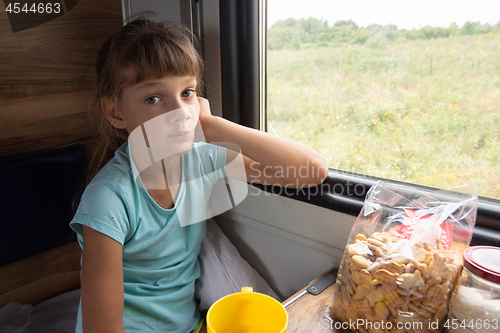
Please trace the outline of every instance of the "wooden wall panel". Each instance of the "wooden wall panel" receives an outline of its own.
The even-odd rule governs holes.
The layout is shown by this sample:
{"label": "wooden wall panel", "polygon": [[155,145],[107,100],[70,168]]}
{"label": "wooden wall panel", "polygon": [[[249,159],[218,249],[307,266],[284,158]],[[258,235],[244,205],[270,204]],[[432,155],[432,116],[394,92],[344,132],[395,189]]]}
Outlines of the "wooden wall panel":
{"label": "wooden wall panel", "polygon": [[63,293],[80,288],[80,268],[81,250],[77,241],[46,251],[2,267],[0,267],[0,308],[11,302],[19,302],[23,304],[30,304],[34,305],[41,301],[45,300]]}
{"label": "wooden wall panel", "polygon": [[85,142],[90,138],[91,130],[87,115],[88,104],[94,76],[94,64],[98,49],[107,35],[122,22],[121,0],[80,0],[72,10],[51,21],[30,29],[13,33],[3,3],[0,6],[0,155],[4,155],[71,144],[77,142]]}

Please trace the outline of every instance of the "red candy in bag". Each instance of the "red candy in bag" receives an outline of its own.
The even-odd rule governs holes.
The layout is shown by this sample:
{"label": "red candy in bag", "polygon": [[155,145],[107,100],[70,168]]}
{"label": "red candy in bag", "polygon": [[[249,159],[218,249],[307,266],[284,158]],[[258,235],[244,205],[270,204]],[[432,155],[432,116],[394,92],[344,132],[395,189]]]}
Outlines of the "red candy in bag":
{"label": "red candy in bag", "polygon": [[[400,238],[405,239],[411,239],[412,237],[415,222],[420,222],[420,220],[430,219],[430,223],[431,227],[435,223],[430,215],[426,215],[419,217],[416,211],[408,208],[405,212],[405,216],[403,222],[401,226],[398,230],[394,232],[394,235]],[[453,235],[455,228],[452,224],[446,222],[442,222],[439,226],[440,230],[438,228],[439,236],[435,238],[439,238],[442,244],[445,249],[450,249],[453,239]],[[425,220],[424,223],[419,223],[422,229],[426,227],[421,224],[427,224]],[[420,242],[421,245],[424,242]],[[428,231],[426,234],[429,235]]]}

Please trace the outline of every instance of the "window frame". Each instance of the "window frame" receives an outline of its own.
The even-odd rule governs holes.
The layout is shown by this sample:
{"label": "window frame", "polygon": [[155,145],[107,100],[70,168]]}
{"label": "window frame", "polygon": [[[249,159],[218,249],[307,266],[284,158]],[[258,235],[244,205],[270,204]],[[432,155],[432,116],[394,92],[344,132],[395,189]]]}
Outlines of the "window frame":
{"label": "window frame", "polygon": [[[219,0],[221,78],[222,112],[223,117],[245,126],[267,131],[267,62],[266,58],[267,46],[267,0],[262,0]],[[294,190],[270,186],[252,185],[262,190],[354,216],[358,215],[363,205],[365,196],[371,186],[378,181],[410,186],[426,191],[435,191],[439,189],[430,187],[331,169],[324,183],[315,188]],[[479,197],[476,223],[471,245],[485,245],[500,246],[500,201],[483,197]],[[351,187],[354,191],[340,194],[330,191],[340,185],[347,189]],[[354,189],[363,189],[355,192]]]}
{"label": "window frame", "polygon": [[264,92],[262,87],[260,74],[263,69],[260,60],[262,49],[259,22],[261,1],[255,0],[234,1],[230,0],[219,0],[220,37],[221,81],[222,114],[224,118],[245,126],[262,130],[261,126],[264,107],[261,102]]}

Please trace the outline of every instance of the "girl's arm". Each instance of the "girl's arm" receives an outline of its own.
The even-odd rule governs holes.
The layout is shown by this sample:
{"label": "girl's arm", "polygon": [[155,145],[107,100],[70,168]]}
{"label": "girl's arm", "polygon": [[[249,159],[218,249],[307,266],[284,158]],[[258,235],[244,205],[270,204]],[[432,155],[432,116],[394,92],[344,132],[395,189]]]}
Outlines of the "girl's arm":
{"label": "girl's arm", "polygon": [[81,293],[82,311],[82,324],[84,333],[104,332],[109,333],[124,333],[123,318],[124,291],[123,282],[122,249],[121,244],[107,236],[86,226],[82,226],[82,232],[84,245],[82,263]]}
{"label": "girl's arm", "polygon": [[[242,153],[248,182],[298,188],[316,186],[323,182],[328,174],[328,167],[325,159],[318,153],[302,144],[260,131],[239,125],[219,117],[211,115],[207,99],[199,98],[200,106],[200,120],[205,138],[207,142],[230,142],[239,146]],[[228,162],[236,155],[228,150]]]}

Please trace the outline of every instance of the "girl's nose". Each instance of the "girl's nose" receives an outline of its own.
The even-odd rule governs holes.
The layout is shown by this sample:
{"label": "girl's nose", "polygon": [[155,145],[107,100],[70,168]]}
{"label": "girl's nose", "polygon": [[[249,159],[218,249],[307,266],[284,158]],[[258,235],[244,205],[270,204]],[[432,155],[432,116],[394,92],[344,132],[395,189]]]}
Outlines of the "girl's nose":
{"label": "girl's nose", "polygon": [[171,111],[167,112],[167,118],[170,123],[174,123],[187,121],[191,118],[192,114],[189,109],[191,107],[195,107],[191,105],[183,105],[179,103],[177,106],[177,108]]}

